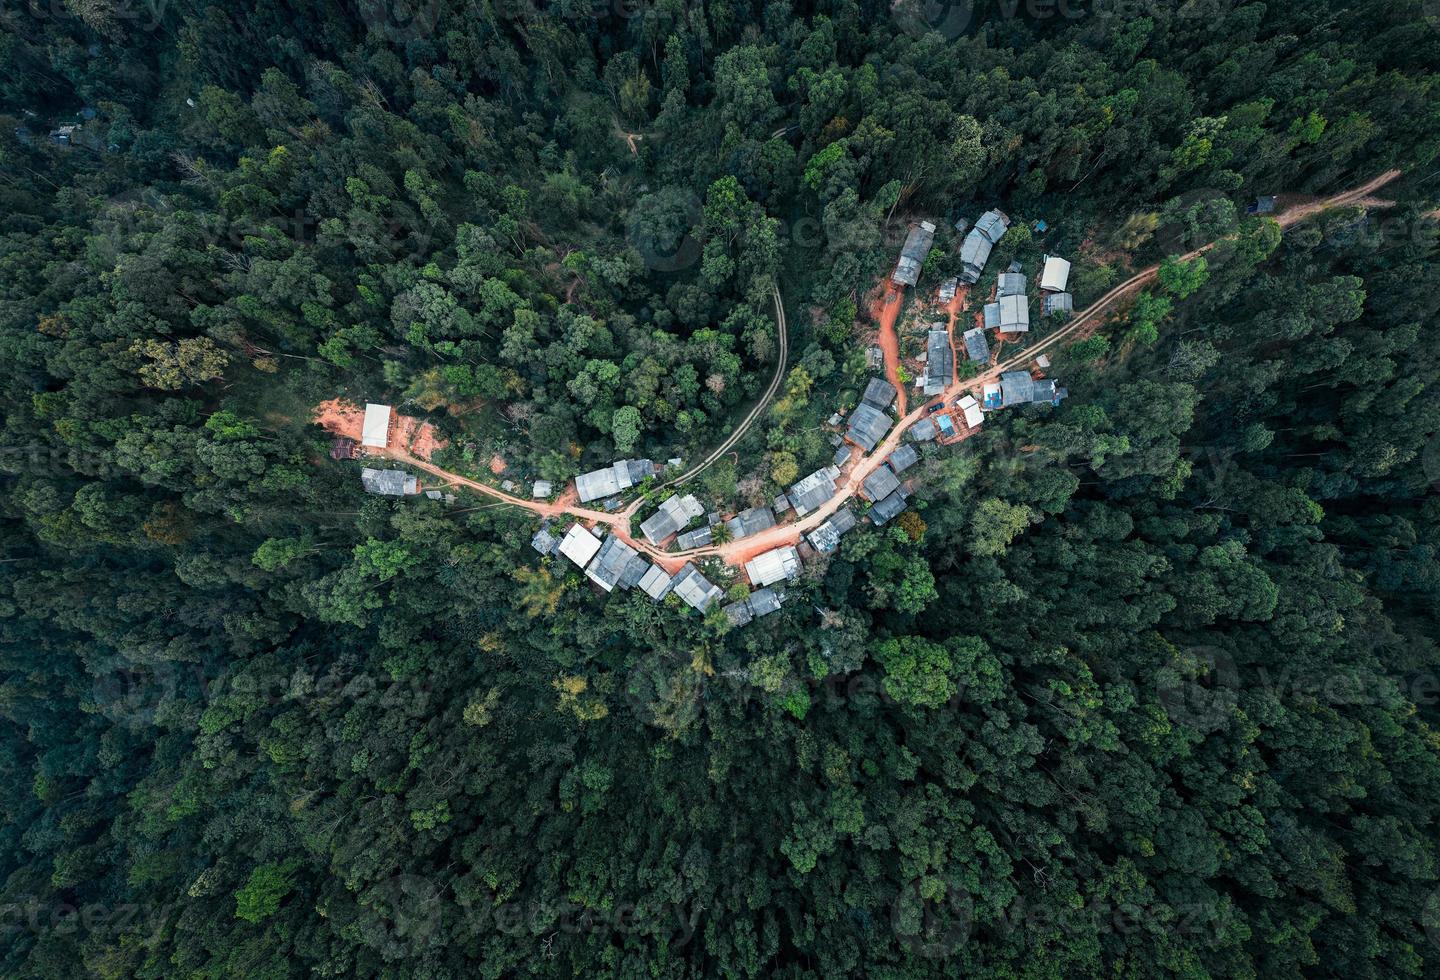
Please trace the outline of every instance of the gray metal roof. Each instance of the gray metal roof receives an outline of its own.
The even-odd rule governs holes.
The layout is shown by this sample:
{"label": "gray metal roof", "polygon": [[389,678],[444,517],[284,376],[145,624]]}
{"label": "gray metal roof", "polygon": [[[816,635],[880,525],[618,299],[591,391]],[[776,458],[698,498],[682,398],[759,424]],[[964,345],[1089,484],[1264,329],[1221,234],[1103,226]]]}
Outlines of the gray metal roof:
{"label": "gray metal roof", "polygon": [[709,526],[698,529],[680,534],[677,539],[676,543],[679,548],[683,550],[707,546],[713,541],[713,529]]}
{"label": "gray metal roof", "polygon": [[902,473],[919,460],[919,454],[913,445],[906,444],[896,449],[886,460],[888,466],[897,474]]}
{"label": "gray metal roof", "polygon": [[379,495],[401,496],[416,493],[418,489],[418,482],[416,477],[401,470],[366,468],[361,471],[362,485],[367,492]]}
{"label": "gray metal roof", "polygon": [[857,522],[855,515],[848,507],[843,507],[807,535],[811,545],[821,552],[832,552],[838,545],[841,535],[854,527]]}
{"label": "gray metal roof", "polygon": [[662,502],[658,511],[641,524],[641,532],[651,544],[657,545],[704,514],[704,507],[694,495],[686,495],[682,496],[677,494]]}
{"label": "gray metal roof", "polygon": [[780,594],[769,588],[764,588],[753,591],[746,601],[755,617],[760,617],[776,611],[781,607],[783,600]]}
{"label": "gray metal roof", "polygon": [[867,385],[861,400],[862,404],[869,405],[881,410],[887,409],[896,398],[896,388],[883,378],[872,378]]}
{"label": "gray metal roof", "polygon": [[871,506],[869,513],[874,523],[878,526],[885,524],[896,516],[906,508],[905,496],[902,490],[897,490]]}
{"label": "gray metal roof", "polygon": [[989,353],[988,342],[983,329],[979,327],[969,329],[962,335],[968,358],[972,361],[984,363],[989,361]]}
{"label": "gray metal roof", "polygon": [[892,421],[888,415],[868,404],[862,404],[852,413],[847,431],[847,437],[868,451],[875,447],[892,425]]}
{"label": "gray metal roof", "polygon": [[952,353],[949,342],[949,336],[946,330],[930,330],[927,336],[927,353],[924,392],[927,396],[940,393],[950,381],[952,373]]}
{"label": "gray metal roof", "polygon": [[1029,308],[1027,298],[1023,295],[1002,296],[995,303],[989,304],[984,308],[985,322],[987,328],[992,326],[992,307],[996,320],[992,327],[1002,332],[1027,332],[1029,328]]}
{"label": "gray metal roof", "polygon": [[1054,380],[1045,379],[1036,381],[1025,370],[1003,373],[1000,378],[1002,397],[1001,407],[1042,402],[1056,402],[1065,396]]}
{"label": "gray metal roof", "polygon": [[991,244],[998,243],[1008,227],[1010,220],[1007,215],[997,209],[993,209],[983,214],[976,222],[975,229],[985,236]]}
{"label": "gray metal roof", "polygon": [[730,532],[733,541],[756,534],[774,526],[776,522],[773,510],[768,507],[761,506],[747,509],[725,523]]}
{"label": "gray metal roof", "polygon": [[672,589],[672,577],[661,566],[651,564],[638,582],[639,588],[655,601],[662,600]]}
{"label": "gray metal roof", "polygon": [[820,507],[834,495],[839,474],[838,467],[831,465],[808,475],[789,488],[788,495],[800,518]]}
{"label": "gray metal roof", "polygon": [[842,466],[849,461],[853,453],[851,447],[847,445],[842,445],[836,449],[831,463],[836,466]]}
{"label": "gray metal roof", "polygon": [[637,460],[620,460],[606,467],[576,476],[576,484],[579,500],[584,503],[612,495],[639,483],[654,474],[654,463],[647,459]]}
{"label": "gray metal roof", "polygon": [[692,564],[687,563],[675,577],[672,591],[691,607],[703,612],[722,594],[719,588],[704,578]]}
{"label": "gray metal roof", "polygon": [[931,249],[934,239],[934,225],[929,222],[923,222],[910,230],[904,243],[896,269],[892,276],[892,281],[913,287],[917,282],[921,268]]}
{"label": "gray metal roof", "polygon": [[559,539],[552,534],[547,526],[542,526],[531,539],[531,546],[542,555],[548,556],[556,553],[559,545]]}
{"label": "gray metal roof", "polygon": [[894,473],[886,466],[881,465],[863,481],[864,494],[872,501],[878,501],[888,496],[900,487],[900,482]]}
{"label": "gray metal roof", "polygon": [[1072,293],[1064,292],[1063,293],[1049,294],[1042,297],[1042,312],[1047,315],[1058,312],[1073,312],[1074,306]]}
{"label": "gray metal roof", "polygon": [[782,492],[775,497],[772,503],[772,509],[778,517],[792,509],[787,495]]}
{"label": "gray metal roof", "polygon": [[997,282],[997,296],[1025,295],[1025,278],[1023,274],[1006,272],[999,275]]}
{"label": "gray metal roof", "polygon": [[934,421],[928,418],[923,418],[912,426],[907,432],[908,437],[916,441],[923,442],[935,439],[937,432]]}
{"label": "gray metal roof", "polygon": [[726,605],[722,608],[732,627],[739,627],[749,624],[754,618],[747,598],[735,601]]}
{"label": "gray metal roof", "polygon": [[[612,534],[603,541],[599,551],[586,568],[586,575],[606,591],[612,590],[625,575],[632,560],[638,557],[637,551],[617,536]],[[639,571],[643,574],[643,565]]]}
{"label": "gray metal roof", "polygon": [[962,279],[967,283],[973,284],[978,280],[990,255],[993,245],[978,229],[972,229],[967,235],[962,245],[961,256],[963,267]]}

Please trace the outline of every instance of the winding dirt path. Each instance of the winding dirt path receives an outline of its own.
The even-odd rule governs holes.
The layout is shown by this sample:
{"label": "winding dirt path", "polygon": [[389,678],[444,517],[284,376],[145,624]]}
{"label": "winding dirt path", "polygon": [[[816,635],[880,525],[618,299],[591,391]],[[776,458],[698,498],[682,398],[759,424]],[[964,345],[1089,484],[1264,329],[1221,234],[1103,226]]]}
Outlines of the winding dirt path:
{"label": "winding dirt path", "polygon": [[[1036,356],[1094,329],[1100,316],[1119,301],[1151,281],[1158,274],[1158,264],[1147,267],[1116,286],[1057,330],[1015,356],[998,362],[985,373],[952,384],[940,395],[925,400],[901,419],[872,453],[851,466],[829,501],[800,520],[775,526],[761,533],[732,542],[669,553],[629,534],[630,520],[641,504],[638,500],[621,512],[607,513],[561,502],[536,501],[518,497],[447,471],[402,449],[387,450],[383,454],[440,479],[443,483],[468,487],[482,494],[547,517],[569,516],[610,526],[613,533],[671,573],[693,558],[714,556],[736,567],[763,550],[798,543],[802,535],[816,528],[856,495],[864,480],[901,444],[905,431],[925,416],[927,406],[979,391],[987,383],[995,382],[1003,372],[1025,368]],[[1370,195],[1402,173],[1393,169],[1356,188],[1288,210],[1273,218],[1283,228],[1288,228],[1324,210],[1357,204],[1384,206],[1389,202],[1372,202]],[[665,485],[671,486],[692,478],[733,446],[768,404],[781,379],[788,347],[781,299],[776,288],[775,301],[782,342],[780,363],[769,390],[729,439],[697,467]],[[1215,248],[1217,240],[1180,257],[1186,262]]]}
{"label": "winding dirt path", "polygon": [[686,482],[698,475],[733,448],[765,410],[773,399],[783,379],[789,351],[787,322],[782,298],[777,284],[773,289],[773,298],[778,334],[779,350],[775,373],[765,393],[728,438],[699,464],[677,477],[662,485],[667,488]]}

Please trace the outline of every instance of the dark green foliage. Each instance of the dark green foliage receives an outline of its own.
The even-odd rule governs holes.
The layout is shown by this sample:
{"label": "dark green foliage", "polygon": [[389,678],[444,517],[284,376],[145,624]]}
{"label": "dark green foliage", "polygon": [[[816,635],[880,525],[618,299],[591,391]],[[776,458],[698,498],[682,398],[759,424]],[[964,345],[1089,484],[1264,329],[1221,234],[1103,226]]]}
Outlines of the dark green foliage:
{"label": "dark green foliage", "polygon": [[[34,3],[6,11],[0,49],[0,664],[0,897],[3,977],[407,977],[1434,976],[1440,967],[1440,681],[1440,410],[1434,165],[1440,32],[1419,3],[1078,5],[1051,17],[1031,5],[943,5],[939,20],[889,4],[177,3]],[[949,222],[995,202],[1018,220],[996,256],[1072,255],[1078,306],[1150,263],[1234,235],[1135,304],[1130,321],[1055,357],[1072,395],[1062,406],[992,415],[981,435],[917,464],[912,520],[850,532],[833,558],[813,560],[775,615],[735,631],[635,593],[598,597],[569,563],[536,558],[529,515],[495,507],[367,497],[308,418],[315,403],[340,394],[431,414],[453,442],[447,465],[480,469],[495,451],[520,471],[559,480],[623,452],[694,457],[721,440],[769,381],[778,352],[771,290],[788,299],[791,359],[771,415],[692,488],[728,507],[830,457],[817,421],[864,381],[853,320],[912,217],[946,218],[923,288],[957,263]],[[1242,212],[1256,194],[1330,194],[1397,166],[1391,210],[1336,212],[1288,231]],[[68,148],[46,134],[77,113],[83,127]]]}

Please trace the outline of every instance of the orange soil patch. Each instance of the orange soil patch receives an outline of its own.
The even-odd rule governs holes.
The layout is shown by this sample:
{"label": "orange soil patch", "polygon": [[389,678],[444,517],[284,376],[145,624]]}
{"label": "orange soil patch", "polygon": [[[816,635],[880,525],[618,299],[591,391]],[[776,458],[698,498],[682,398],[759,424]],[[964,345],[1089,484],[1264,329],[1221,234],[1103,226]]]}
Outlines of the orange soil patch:
{"label": "orange soil patch", "polygon": [[361,440],[363,425],[363,408],[343,399],[336,398],[323,402],[316,406],[312,416],[314,422],[333,434],[351,439],[357,443]]}
{"label": "orange soil patch", "polygon": [[883,289],[876,297],[870,307],[870,314],[878,326],[877,342],[884,354],[886,379],[897,389],[899,414],[905,415],[907,405],[907,393],[899,378],[900,355],[896,323],[901,309],[904,290],[887,279]]}
{"label": "orange soil patch", "polygon": [[[400,447],[409,454],[427,460],[446,444],[432,424],[392,412],[388,441],[392,447]],[[364,408],[345,399],[337,398],[320,403],[312,414],[312,420],[333,434],[351,439],[358,443],[362,437]]]}
{"label": "orange soil patch", "polygon": [[415,418],[404,416],[398,416],[393,424],[392,440],[398,437],[400,445],[406,448],[412,455],[428,460],[440,449],[444,448],[446,443],[432,424]]}
{"label": "orange soil patch", "polygon": [[492,474],[499,476],[503,474],[507,465],[503,459],[498,455],[493,455],[488,465]]}

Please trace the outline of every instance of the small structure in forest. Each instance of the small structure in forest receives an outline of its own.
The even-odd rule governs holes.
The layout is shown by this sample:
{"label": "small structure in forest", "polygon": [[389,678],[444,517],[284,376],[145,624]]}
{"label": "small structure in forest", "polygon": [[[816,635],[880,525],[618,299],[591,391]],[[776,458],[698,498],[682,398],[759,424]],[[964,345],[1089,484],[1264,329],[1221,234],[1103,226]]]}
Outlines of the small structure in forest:
{"label": "small structure in forest", "polygon": [[1070,313],[1074,310],[1073,295],[1067,292],[1047,294],[1041,298],[1042,310],[1043,315],[1050,315],[1061,312]]}
{"label": "small structure in forest", "polygon": [[979,327],[974,327],[964,332],[962,336],[968,359],[973,362],[986,363],[989,359],[990,353],[986,336],[983,329]]}
{"label": "small structure in forest", "polygon": [[776,611],[782,606],[783,595],[767,587],[755,591],[745,598],[724,606],[723,610],[733,628],[746,625],[755,619]]}
{"label": "small structure in forest", "polygon": [[848,507],[843,507],[806,536],[809,542],[818,552],[827,553],[833,551],[838,545],[840,537],[846,532],[854,527],[857,522],[855,515]]}
{"label": "small structure in forest", "polygon": [[601,543],[592,532],[577,522],[570,526],[559,546],[559,552],[583,570],[592,558],[593,559],[601,547]]}
{"label": "small structure in forest", "polygon": [[906,499],[907,495],[904,488],[898,488],[893,492],[874,504],[869,511],[869,515],[876,526],[882,526],[903,511],[906,507]]}
{"label": "small structure in forest", "polygon": [[675,577],[671,589],[682,601],[701,612],[705,612],[713,602],[723,594],[719,587],[711,583],[691,564],[687,563]]}

